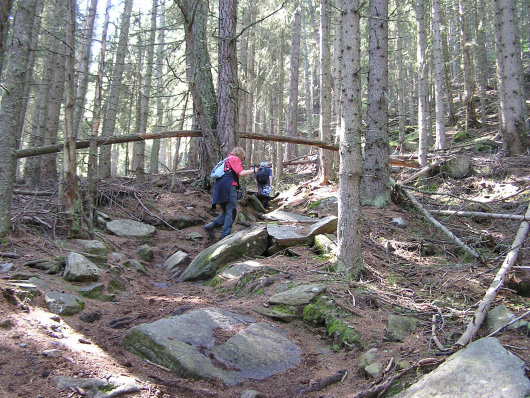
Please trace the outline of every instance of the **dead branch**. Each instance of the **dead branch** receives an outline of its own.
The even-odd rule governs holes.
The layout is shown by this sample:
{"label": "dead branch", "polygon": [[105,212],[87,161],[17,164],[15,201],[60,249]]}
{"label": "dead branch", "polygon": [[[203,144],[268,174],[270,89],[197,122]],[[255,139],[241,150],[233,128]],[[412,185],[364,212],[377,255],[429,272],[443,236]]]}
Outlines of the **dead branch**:
{"label": "dead branch", "polygon": [[425,167],[400,183],[402,185],[404,185],[411,182],[415,180],[421,176],[424,175],[434,168],[438,166],[446,161],[446,159],[443,159]]}
{"label": "dead branch", "polygon": [[55,192],[35,191],[28,191],[24,190],[14,189],[13,192],[14,194],[32,196],[51,196],[55,195]]}
{"label": "dead branch", "polygon": [[176,231],[180,231],[179,230],[171,225],[160,217],[155,214],[148,209],[143,203],[139,197],[138,197],[136,192],[134,192],[134,196],[139,203],[146,212],[153,217],[161,221],[166,225],[172,229]]}
{"label": "dead branch", "polygon": [[[465,332],[455,344],[456,347],[461,347],[467,345],[473,338],[480,328],[497,294],[497,292],[503,285],[505,278],[517,259],[518,253],[527,234],[529,229],[529,224],[527,221],[523,221],[520,226],[516,236],[511,246],[511,248],[498,272],[475,312],[471,321],[468,325]],[[529,204],[525,215],[525,219],[530,218],[530,204]]]}
{"label": "dead branch", "polygon": [[306,394],[315,391],[319,391],[333,384],[338,382],[342,382],[347,375],[347,370],[340,370],[335,374],[331,376],[326,377],[318,381],[307,386],[302,387],[296,390],[295,394],[298,396]]}
{"label": "dead branch", "polygon": [[14,258],[15,259],[21,257],[18,254],[14,253],[10,253],[0,252],[0,257]]}
{"label": "dead branch", "polygon": [[499,219],[508,219],[524,221],[530,220],[523,215],[504,214],[498,213],[476,212],[466,211],[444,210],[430,210],[431,213],[435,214],[451,216],[474,217],[496,218]]}
{"label": "dead branch", "polygon": [[483,262],[483,261],[479,254],[464,243],[447,228],[431,216],[428,210],[425,209],[419,202],[411,193],[404,189],[400,189],[401,187],[400,185],[396,184],[394,180],[390,177],[391,184],[398,193],[403,195],[411,201],[414,206],[418,210],[423,214],[425,218],[448,236],[451,240],[453,242],[460,246],[464,251],[480,261]]}

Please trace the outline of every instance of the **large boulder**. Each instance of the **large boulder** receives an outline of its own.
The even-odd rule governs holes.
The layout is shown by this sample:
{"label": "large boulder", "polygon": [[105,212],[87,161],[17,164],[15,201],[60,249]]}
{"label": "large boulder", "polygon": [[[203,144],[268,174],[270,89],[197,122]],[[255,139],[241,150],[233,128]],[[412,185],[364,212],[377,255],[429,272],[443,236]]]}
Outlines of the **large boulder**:
{"label": "large boulder", "polygon": [[468,156],[458,156],[447,161],[443,164],[442,168],[442,172],[446,174],[450,177],[456,179],[461,179],[467,177],[470,173],[471,169],[470,164],[470,160]]}
{"label": "large boulder", "polygon": [[278,293],[269,298],[269,304],[280,304],[292,306],[300,306],[308,304],[314,300],[317,296],[325,292],[327,288],[325,284],[312,283],[314,284],[309,284],[299,285],[287,290],[283,292]]}
{"label": "large boulder", "polygon": [[150,225],[133,220],[127,219],[118,219],[106,223],[106,226],[109,231],[118,236],[128,237],[135,238],[148,238],[153,236],[156,232],[156,228]]}
{"label": "large boulder", "polygon": [[63,276],[65,280],[70,281],[82,282],[89,281],[97,281],[99,277],[99,270],[97,266],[85,257],[82,255],[71,251],[66,260],[66,264]]}
{"label": "large boulder", "polygon": [[214,276],[218,268],[226,264],[244,257],[250,257],[261,256],[266,250],[268,246],[268,234],[265,226],[259,226],[249,230],[244,230],[228,236],[199,253],[181,275],[178,279],[180,281],[186,281],[203,279],[207,279]]}
{"label": "large boulder", "polygon": [[[142,324],[130,329],[120,344],[132,352],[169,369],[179,376],[187,378],[219,378],[228,384],[233,385],[245,378],[262,379],[296,366],[300,361],[300,349],[288,339],[284,331],[276,327],[263,323],[253,323],[254,319],[217,308],[204,308],[186,314],[162,319],[149,324]],[[215,341],[220,330],[220,335],[231,336],[225,341]]]}
{"label": "large boulder", "polygon": [[491,398],[523,398],[530,394],[530,382],[524,375],[524,362],[508,351],[494,338],[484,338],[471,343],[465,348],[454,354],[434,371],[424,376],[417,382],[405,391],[395,396],[397,398],[451,398],[455,397],[466,398],[486,397]]}

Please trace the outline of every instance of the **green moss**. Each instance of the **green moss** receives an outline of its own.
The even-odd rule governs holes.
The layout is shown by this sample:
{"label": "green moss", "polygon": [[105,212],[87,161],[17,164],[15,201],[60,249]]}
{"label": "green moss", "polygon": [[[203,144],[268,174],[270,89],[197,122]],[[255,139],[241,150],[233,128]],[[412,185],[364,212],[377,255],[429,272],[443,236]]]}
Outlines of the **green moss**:
{"label": "green moss", "polygon": [[295,315],[295,311],[294,311],[292,306],[288,306],[283,304],[278,304],[271,307],[272,310],[290,315]]}
{"label": "green moss", "polygon": [[310,210],[316,208],[321,204],[324,199],[324,198],[317,200],[311,203],[307,206],[307,210]]}
{"label": "green moss", "polygon": [[97,387],[98,390],[104,392],[109,392],[117,388],[119,386],[112,384],[108,384],[100,386]]}
{"label": "green moss", "polygon": [[455,134],[454,139],[455,142],[462,142],[470,138],[471,138],[469,132],[464,130],[465,131],[460,131]]}

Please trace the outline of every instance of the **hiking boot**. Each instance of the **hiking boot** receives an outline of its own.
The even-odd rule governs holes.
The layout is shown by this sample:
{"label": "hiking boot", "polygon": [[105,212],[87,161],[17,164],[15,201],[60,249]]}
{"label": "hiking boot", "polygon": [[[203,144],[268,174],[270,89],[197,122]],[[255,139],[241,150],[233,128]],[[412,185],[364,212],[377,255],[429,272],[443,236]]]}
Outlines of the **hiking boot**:
{"label": "hiking boot", "polygon": [[212,241],[215,237],[215,229],[216,225],[212,222],[209,223],[204,225],[203,228],[207,231],[209,239],[212,239]]}

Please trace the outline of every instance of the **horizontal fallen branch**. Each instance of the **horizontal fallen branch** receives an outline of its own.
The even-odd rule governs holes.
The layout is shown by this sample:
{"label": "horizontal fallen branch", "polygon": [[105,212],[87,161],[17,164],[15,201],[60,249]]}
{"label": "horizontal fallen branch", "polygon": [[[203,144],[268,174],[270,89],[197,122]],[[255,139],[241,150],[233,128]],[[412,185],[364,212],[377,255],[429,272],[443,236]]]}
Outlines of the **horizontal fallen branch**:
{"label": "horizontal fallen branch", "polygon": [[[474,217],[480,217],[502,219],[509,219],[522,221],[526,220],[524,215],[505,214],[497,213],[478,212],[470,211],[465,211],[443,210],[430,210],[431,213],[441,215],[451,216]],[[529,220],[527,217],[526,219],[528,222]]]}
{"label": "horizontal fallen branch", "polygon": [[310,392],[319,391],[335,383],[343,381],[347,374],[347,370],[341,370],[333,375],[322,379],[318,381],[307,386],[302,387],[297,389],[295,393],[298,396],[306,394]]}

